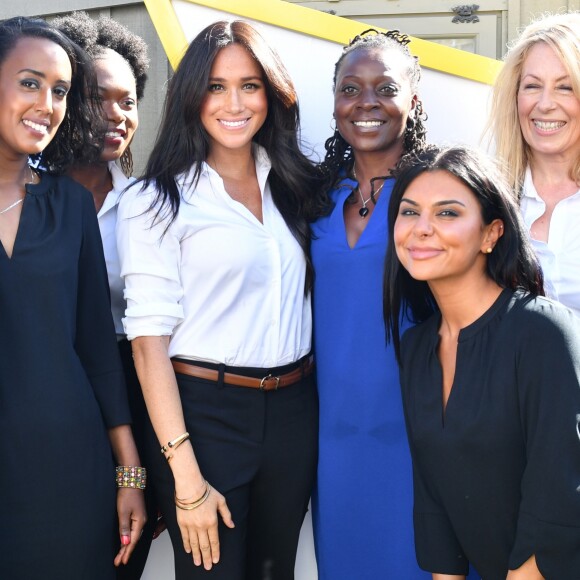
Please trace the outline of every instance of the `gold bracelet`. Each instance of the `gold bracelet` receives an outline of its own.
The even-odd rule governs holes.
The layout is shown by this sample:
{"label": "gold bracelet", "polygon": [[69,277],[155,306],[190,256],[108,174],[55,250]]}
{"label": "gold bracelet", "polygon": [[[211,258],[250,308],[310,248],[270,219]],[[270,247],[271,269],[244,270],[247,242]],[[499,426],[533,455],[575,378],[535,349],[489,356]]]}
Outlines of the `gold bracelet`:
{"label": "gold bracelet", "polygon": [[147,475],[146,468],[137,466],[118,466],[116,469],[116,482],[118,488],[131,488],[144,490],[146,487]]}
{"label": "gold bracelet", "polygon": [[212,489],[210,484],[205,480],[206,488],[204,494],[198,499],[192,502],[185,502],[177,497],[175,492],[174,494],[175,504],[177,508],[186,511],[190,511],[195,509],[202,505],[208,498]]}
{"label": "gold bracelet", "polygon": [[190,433],[186,432],[167,443],[167,446],[163,445],[160,450],[163,455],[168,452],[170,448],[175,449],[185,441],[189,439],[189,434]]}
{"label": "gold bracelet", "polygon": [[209,484],[204,478],[203,483],[205,484],[206,488],[201,496],[197,499],[192,502],[188,502],[189,498],[178,498],[176,494],[176,491],[174,491],[174,495],[175,501],[184,504],[192,503],[196,503],[200,501],[203,497],[207,491],[207,488]]}

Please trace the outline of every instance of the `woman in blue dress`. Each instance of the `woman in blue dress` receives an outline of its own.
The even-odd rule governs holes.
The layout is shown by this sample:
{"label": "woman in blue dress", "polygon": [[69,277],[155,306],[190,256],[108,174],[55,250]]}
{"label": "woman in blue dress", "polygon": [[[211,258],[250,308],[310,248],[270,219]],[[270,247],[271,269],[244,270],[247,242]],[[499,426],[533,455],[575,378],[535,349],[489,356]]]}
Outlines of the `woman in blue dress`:
{"label": "woman in blue dress", "polygon": [[417,94],[421,68],[407,47],[408,38],[394,30],[386,34],[367,31],[351,41],[335,66],[334,83],[336,132],[326,143],[327,154],[322,165],[327,186],[320,198],[320,217],[313,225],[312,257],[315,270],[314,302],[315,336],[320,404],[320,422],[318,479],[313,498],[313,518],[319,578],[323,580],[355,579],[360,580],[425,578],[415,560],[412,523],[412,473],[401,402],[397,364],[391,347],[386,346],[385,329],[382,319],[382,277],[387,235],[387,207],[394,180],[391,174],[403,154],[421,147],[425,142],[424,113]]}

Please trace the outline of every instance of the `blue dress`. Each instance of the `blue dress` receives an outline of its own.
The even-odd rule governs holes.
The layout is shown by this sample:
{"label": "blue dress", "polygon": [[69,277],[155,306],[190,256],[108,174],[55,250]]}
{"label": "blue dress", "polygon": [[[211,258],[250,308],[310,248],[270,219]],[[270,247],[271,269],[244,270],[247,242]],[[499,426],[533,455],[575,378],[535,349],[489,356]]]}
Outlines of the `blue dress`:
{"label": "blue dress", "polygon": [[418,568],[414,551],[412,510],[413,492],[411,460],[406,435],[397,367],[392,347],[386,345],[382,308],[382,278],[387,236],[387,210],[394,179],[387,180],[365,230],[354,248],[348,247],[342,207],[356,183],[346,179],[331,195],[335,205],[332,213],[313,224],[312,256],[315,270],[314,304],[315,338],[320,406],[320,422],[318,479],[313,498],[313,519],[317,560],[320,580],[410,580],[431,578]]}

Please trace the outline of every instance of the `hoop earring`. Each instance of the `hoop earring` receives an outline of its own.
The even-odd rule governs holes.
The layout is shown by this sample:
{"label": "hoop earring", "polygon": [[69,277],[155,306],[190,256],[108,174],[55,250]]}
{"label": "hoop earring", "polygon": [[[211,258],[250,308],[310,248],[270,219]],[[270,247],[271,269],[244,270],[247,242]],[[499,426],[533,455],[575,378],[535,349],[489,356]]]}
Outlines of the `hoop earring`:
{"label": "hoop earring", "polygon": [[133,161],[132,154],[130,149],[130,145],[128,145],[120,159],[120,163],[122,171],[128,177],[132,176],[134,166]]}
{"label": "hoop earring", "polygon": [[334,117],[332,117],[329,125],[333,133],[337,131],[337,127],[336,120]]}

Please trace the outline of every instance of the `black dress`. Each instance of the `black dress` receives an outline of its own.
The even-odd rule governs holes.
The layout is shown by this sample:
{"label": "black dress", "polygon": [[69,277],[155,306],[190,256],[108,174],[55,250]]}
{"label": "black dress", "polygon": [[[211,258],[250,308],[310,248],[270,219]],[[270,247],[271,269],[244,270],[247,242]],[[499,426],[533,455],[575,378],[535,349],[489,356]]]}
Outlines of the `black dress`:
{"label": "black dress", "polygon": [[108,297],[108,285],[101,242],[92,197],[84,188],[68,178],[43,175],[39,185],[28,185],[11,259],[0,245],[0,454],[2,469],[0,480],[1,521],[0,532],[0,578],[15,580],[105,580],[114,578],[112,532],[115,521],[115,501],[114,466],[106,428],[130,422],[128,408]]}
{"label": "black dress", "polygon": [[580,443],[576,430],[577,416],[580,411],[580,322],[569,310],[549,300],[504,290],[492,307],[482,317],[459,333],[455,378],[444,414],[442,410],[442,370],[437,354],[440,314],[407,332],[402,343],[403,368],[401,375],[405,411],[413,458],[415,499],[414,518],[417,556],[420,566],[427,571],[450,574],[466,574],[469,561],[485,580],[505,580],[508,569],[516,569],[534,554],[543,576],[549,580],[576,580],[580,579]]}

